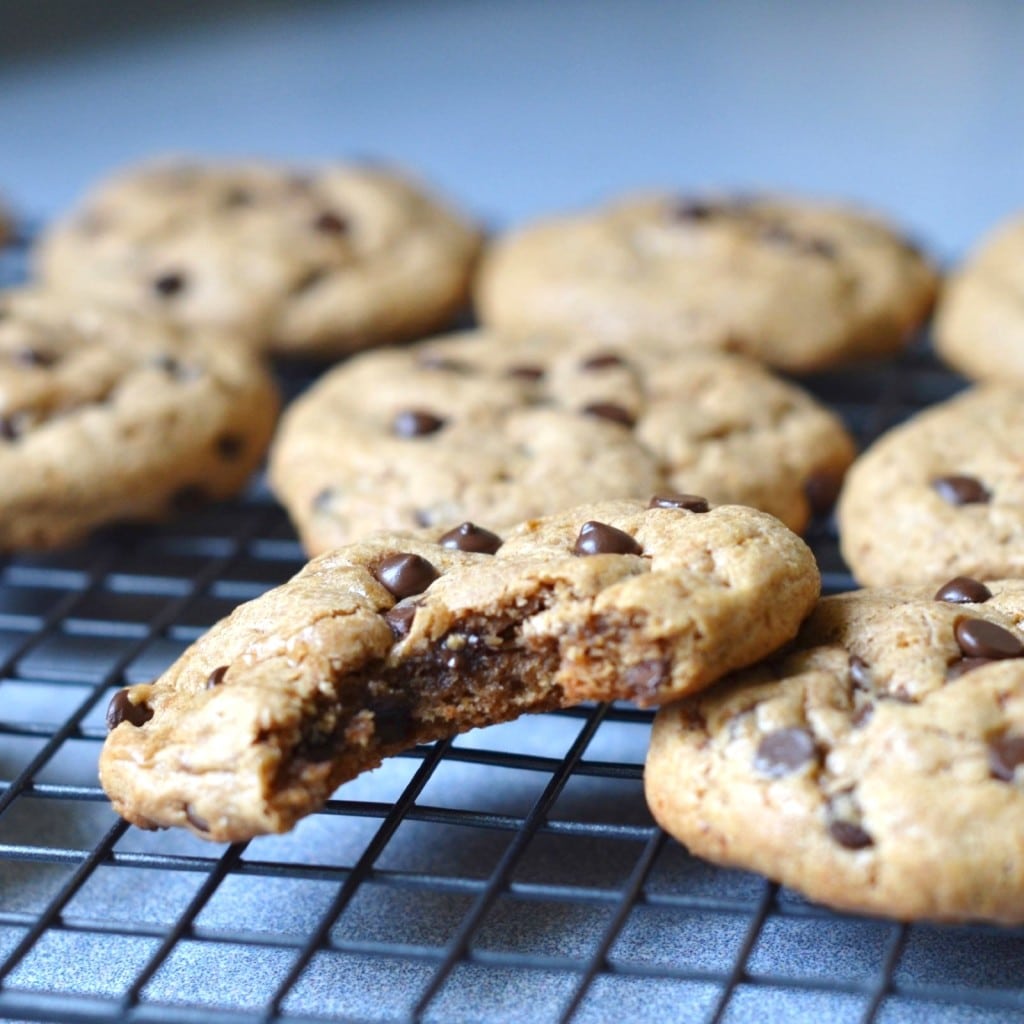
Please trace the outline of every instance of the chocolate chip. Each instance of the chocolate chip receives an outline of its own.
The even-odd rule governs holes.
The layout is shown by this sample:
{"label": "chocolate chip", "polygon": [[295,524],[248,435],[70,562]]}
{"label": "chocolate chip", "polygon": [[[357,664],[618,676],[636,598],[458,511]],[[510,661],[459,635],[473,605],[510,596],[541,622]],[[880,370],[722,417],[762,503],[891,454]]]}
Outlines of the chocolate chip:
{"label": "chocolate chip", "polygon": [[947,680],[953,680],[979,668],[993,663],[990,658],[974,657],[965,657],[957,660],[950,664],[947,668],[946,676]]}
{"label": "chocolate chip", "polygon": [[14,415],[10,416],[0,416],[0,439],[11,441],[15,440],[22,435],[23,429],[20,417]]}
{"label": "chocolate chip", "polygon": [[600,554],[631,554],[638,555],[642,553],[642,548],[632,536],[625,532],[606,524],[596,521],[588,521],[581,527],[573,549],[573,554],[586,556]]}
{"label": "chocolate chip", "polygon": [[429,435],[439,431],[444,425],[446,421],[430,412],[423,410],[405,410],[397,414],[392,421],[392,430],[399,437],[410,438]]}
{"label": "chocolate chip", "polygon": [[430,562],[418,555],[410,553],[397,553],[384,558],[378,565],[374,574],[378,581],[399,600],[421,593],[440,575]]}
{"label": "chocolate chip", "polygon": [[872,681],[871,673],[866,661],[855,655],[851,655],[849,659],[849,674],[852,681],[856,687],[865,690],[870,689]]}
{"label": "chocolate chip", "polygon": [[990,500],[991,494],[980,481],[973,477],[964,475],[949,475],[932,480],[932,487],[944,501],[955,506],[959,506],[967,504],[986,503]]}
{"label": "chocolate chip", "polygon": [[348,233],[350,226],[348,220],[333,211],[325,211],[318,215],[314,222],[314,226],[318,232],[330,235],[339,236]]}
{"label": "chocolate chip", "polygon": [[497,535],[472,523],[467,521],[447,532],[440,537],[439,542],[442,546],[463,551],[489,554],[493,554],[501,547],[502,539]]}
{"label": "chocolate chip", "polygon": [[827,259],[835,259],[838,254],[837,247],[833,242],[819,238],[805,239],[802,246],[803,250],[811,254]]}
{"label": "chocolate chip", "polygon": [[614,403],[599,402],[587,405],[582,410],[584,414],[608,420],[622,425],[628,428],[634,427],[635,417],[626,409]]}
{"label": "chocolate chip", "polygon": [[828,512],[834,504],[839,492],[842,480],[841,475],[831,470],[822,469],[814,472],[804,481],[803,491],[814,515],[822,515]]}
{"label": "chocolate chip", "polygon": [[972,618],[965,618],[958,621],[953,629],[957,642],[965,656],[992,659],[1018,658],[1024,655],[1024,644],[1012,633],[1000,626],[987,620]]}
{"label": "chocolate chip", "polygon": [[254,196],[249,190],[242,187],[233,187],[224,195],[223,202],[223,206],[227,208],[239,208],[252,205]]}
{"label": "chocolate chip", "polygon": [[982,583],[972,578],[964,576],[957,576],[943,585],[935,594],[935,600],[952,603],[983,603],[992,597],[991,591]]}
{"label": "chocolate chip", "polygon": [[186,804],[184,810],[185,816],[188,822],[197,830],[201,832],[209,832],[210,827],[207,821],[196,813],[190,804]]}
{"label": "chocolate chip", "polygon": [[106,713],[106,725],[110,731],[122,723],[127,722],[136,727],[140,727],[153,717],[153,711],[145,702],[133,703],[130,699],[128,689],[123,689],[116,692],[110,700]]}
{"label": "chocolate chip", "polygon": [[670,678],[671,666],[669,662],[661,659],[653,659],[640,662],[626,670],[622,679],[626,688],[633,698],[642,701],[656,696],[660,686]]}
{"label": "chocolate chip", "polygon": [[1024,763],[1024,735],[1007,733],[997,739],[990,741],[988,749],[988,762],[992,776],[1003,781],[1013,781],[1016,767]]}
{"label": "chocolate chip", "polygon": [[530,365],[511,366],[506,372],[506,375],[510,377],[530,381],[538,381],[545,376],[545,370],[541,367]]}
{"label": "chocolate chip", "polygon": [[167,272],[156,277],[152,282],[152,288],[160,297],[171,298],[181,293],[185,289],[186,281],[184,274],[177,272]]}
{"label": "chocolate chip", "polygon": [[840,845],[851,850],[858,850],[874,845],[874,841],[870,834],[862,827],[852,822],[841,820],[836,820],[829,823],[828,828],[829,835]]}
{"label": "chocolate chip", "polygon": [[43,368],[52,366],[58,362],[60,357],[56,354],[29,347],[25,347],[17,351],[15,355],[18,361],[24,364]]}
{"label": "chocolate chip", "polygon": [[759,743],[754,760],[754,768],[763,775],[774,778],[790,774],[815,758],[816,754],[816,745],[812,734],[803,728],[779,728],[766,734]]}
{"label": "chocolate chip", "polygon": [[721,206],[698,200],[680,200],[671,207],[670,214],[673,220],[684,222],[696,222],[709,220],[720,214],[722,210]]}
{"label": "chocolate chip", "polygon": [[707,498],[697,495],[673,492],[653,495],[649,502],[648,508],[682,509],[698,513],[707,513],[710,509]]}
{"label": "chocolate chip", "polygon": [[234,460],[241,454],[245,447],[245,438],[232,434],[221,434],[216,441],[216,447],[219,455],[226,460]]}
{"label": "chocolate chip", "polygon": [[185,485],[173,493],[170,499],[170,504],[172,512],[177,515],[191,515],[202,509],[209,501],[209,496],[201,485]]}
{"label": "chocolate chip", "polygon": [[412,731],[413,722],[412,709],[407,699],[399,696],[390,696],[371,699],[366,707],[374,716],[374,733],[379,743],[386,745],[402,742],[409,738]]}
{"label": "chocolate chip", "polygon": [[205,684],[205,689],[209,690],[221,685],[228,670],[229,665],[221,665],[210,672]]}
{"label": "chocolate chip", "polygon": [[600,353],[588,358],[581,363],[581,369],[588,371],[593,371],[613,368],[624,367],[628,365],[624,359],[615,353]]}
{"label": "chocolate chip", "polygon": [[410,633],[412,622],[415,616],[417,606],[413,604],[398,604],[385,613],[384,617],[396,640],[402,639]]}

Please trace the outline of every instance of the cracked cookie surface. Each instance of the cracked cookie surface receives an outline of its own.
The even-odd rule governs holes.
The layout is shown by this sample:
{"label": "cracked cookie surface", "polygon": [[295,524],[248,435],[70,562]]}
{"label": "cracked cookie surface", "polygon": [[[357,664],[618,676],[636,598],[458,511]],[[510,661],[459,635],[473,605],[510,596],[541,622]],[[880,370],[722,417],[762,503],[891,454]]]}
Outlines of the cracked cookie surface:
{"label": "cracked cookie surface", "polygon": [[905,587],[855,592],[823,599],[785,654],[729,677],[713,690],[662,709],[656,720],[644,779],[648,801],[657,821],[696,854],[716,862],[755,870],[832,907],[903,919],[976,920],[1016,923],[1024,920],[1024,711],[1024,580],[984,583],[959,577],[938,588]]}
{"label": "cracked cookie surface", "polygon": [[218,841],[289,829],[301,816],[319,809],[338,785],[397,751],[476,727],[586,700],[627,699],[652,705],[708,685],[730,669],[753,662],[793,636],[819,593],[818,571],[808,547],[771,516],[735,505],[694,512],[692,502],[661,497],[654,508],[626,500],[601,503],[525,523],[501,534],[473,523],[414,534],[380,534],[315,559],[290,582],[239,608],[193,645],[160,679],[116,693],[108,713],[109,734],[100,759],[101,781],[119,813],[139,826],[180,825]]}
{"label": "cracked cookie surface", "polygon": [[669,339],[679,347],[708,346],[746,353],[781,368],[799,373],[859,358],[889,354],[899,349],[928,314],[937,288],[937,275],[926,259],[879,218],[853,209],[772,197],[687,199],[665,193],[621,200],[602,209],[528,225],[497,241],[487,252],[475,290],[482,323],[513,332],[576,330],[607,341],[641,344],[648,338]]}
{"label": "cracked cookie surface", "polygon": [[850,468],[836,508],[842,552],[858,581],[869,585],[940,581],[958,573],[989,579],[1024,575],[1024,476],[1021,472],[1020,442],[1024,434],[1024,389],[984,384],[924,411],[879,438]]}
{"label": "cracked cookie surface", "polygon": [[36,266],[48,284],[76,294],[99,298],[182,324],[231,330],[257,346],[288,354],[330,357],[372,345],[410,338],[442,327],[463,307],[481,237],[477,228],[408,177],[376,165],[336,164],[303,170],[266,163],[209,163],[182,161],[146,165],[124,171],[94,188],[77,210],[46,232],[36,253]]}
{"label": "cracked cookie surface", "polygon": [[607,497],[645,498],[659,489],[700,493],[716,503],[746,503],[773,514],[797,531],[830,504],[855,447],[838,418],[793,384],[778,379],[753,361],[714,352],[678,352],[652,344],[631,349],[580,338],[510,338],[496,332],[480,331],[402,349],[368,353],[332,370],[287,410],[270,455],[270,480],[293,520],[308,551],[316,554],[380,528],[406,529],[467,519],[502,524]]}
{"label": "cracked cookie surface", "polygon": [[162,520],[190,510],[204,501],[228,498],[239,492],[260,462],[270,438],[278,406],[277,389],[268,371],[247,347],[223,335],[201,337],[118,310],[35,289],[0,291],[0,472],[4,481],[0,496],[0,550],[53,547],[75,542],[99,525],[113,522]]}
{"label": "cracked cookie surface", "polygon": [[1010,378],[1024,383],[1024,216],[1018,216],[999,227],[983,240],[946,283],[937,309],[933,334],[937,353],[948,364],[971,378],[982,380],[1005,380]]}

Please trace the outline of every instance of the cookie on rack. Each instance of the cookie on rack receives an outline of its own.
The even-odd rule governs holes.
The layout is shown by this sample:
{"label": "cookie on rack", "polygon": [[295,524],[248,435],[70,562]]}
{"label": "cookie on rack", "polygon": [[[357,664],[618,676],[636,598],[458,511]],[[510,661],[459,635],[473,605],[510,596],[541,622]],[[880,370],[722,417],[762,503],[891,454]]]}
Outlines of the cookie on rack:
{"label": "cookie on rack", "polygon": [[467,519],[503,524],[605,497],[642,497],[658,490],[700,493],[715,502],[749,504],[776,515],[797,532],[833,499],[855,446],[839,420],[795,385],[776,378],[756,362],[716,352],[679,352],[652,344],[633,348],[593,340],[535,336],[518,339],[482,330],[411,347],[364,354],[332,370],[287,410],[270,455],[270,479],[310,552],[318,553],[381,529],[406,529]]}
{"label": "cookie on rack", "polygon": [[935,348],[940,357],[955,369],[976,380],[1015,379],[1024,382],[1024,215],[1019,215],[999,226],[983,240],[947,283],[937,308],[934,332]]}
{"label": "cookie on rack", "polygon": [[983,583],[959,577],[943,585],[858,591],[823,599],[786,654],[730,677],[711,691],[662,709],[656,719],[645,775],[647,799],[658,822],[697,855],[715,862],[758,871],[831,907],[904,920],[1024,922],[1024,607],[1024,580]]}
{"label": "cookie on rack", "polygon": [[320,808],[339,784],[400,750],[476,727],[587,700],[630,699],[647,706],[702,688],[733,668],[751,663],[791,638],[816,601],[820,583],[813,555],[802,541],[771,516],[739,505],[713,508],[661,497],[650,502],[608,501],[525,522],[502,533],[468,521],[414,534],[382,533],[315,559],[288,583],[239,608],[200,639],[158,680],[117,692],[108,709],[109,734],[100,759],[101,782],[120,814],[143,827],[179,825],[218,841],[289,829],[300,817]]}
{"label": "cookie on rack", "polygon": [[475,291],[480,318],[486,325],[514,332],[574,330],[614,343],[632,343],[653,337],[672,340],[679,348],[702,345],[746,353],[787,371],[802,372],[897,351],[922,323],[932,305],[937,285],[936,272],[925,257],[879,217],[851,208],[773,197],[684,198],[666,193],[625,199],[588,213],[554,218],[524,227],[495,242],[484,261]]}
{"label": "cookie on rack", "polygon": [[197,335],[117,309],[29,288],[0,292],[0,507],[0,550],[52,548],[78,541],[99,525],[113,522],[162,520],[190,510],[202,501],[233,496],[244,486],[266,451],[278,407],[277,389],[268,371],[247,347],[230,337]]}
{"label": "cookie on rack", "polygon": [[1024,389],[992,384],[978,386],[922,412],[882,436],[852,465],[836,507],[842,552],[856,579],[866,585],[938,581],[960,573],[985,579],[1024,576],[1024,476],[1021,471],[1021,439],[1024,435]]}
{"label": "cookie on rack", "polygon": [[35,255],[38,272],[54,288],[112,302],[184,325],[229,330],[277,353],[332,358],[357,349],[425,334],[442,327],[464,306],[481,236],[477,227],[404,174],[373,164],[331,164],[304,170],[268,163],[219,163],[195,161],[152,163],[122,172],[97,186],[76,210],[45,233]]}

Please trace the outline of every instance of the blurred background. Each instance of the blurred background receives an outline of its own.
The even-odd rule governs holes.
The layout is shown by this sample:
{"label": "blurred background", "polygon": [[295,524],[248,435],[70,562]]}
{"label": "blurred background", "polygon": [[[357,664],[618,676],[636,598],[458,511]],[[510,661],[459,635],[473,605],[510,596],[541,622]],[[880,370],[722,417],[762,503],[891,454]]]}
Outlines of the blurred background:
{"label": "blurred background", "polygon": [[121,163],[168,151],[266,155],[298,159],[378,155],[406,164],[498,226],[589,202],[643,185],[768,187],[857,199],[895,214],[943,259],[956,258],[987,226],[1024,204],[1024,132],[1022,128],[1024,5],[1015,0],[873,0],[851,4],[742,0],[679,3],[636,0],[379,0],[375,2],[124,0],[0,0],[0,191],[28,215],[46,218],[70,202],[92,179]]}

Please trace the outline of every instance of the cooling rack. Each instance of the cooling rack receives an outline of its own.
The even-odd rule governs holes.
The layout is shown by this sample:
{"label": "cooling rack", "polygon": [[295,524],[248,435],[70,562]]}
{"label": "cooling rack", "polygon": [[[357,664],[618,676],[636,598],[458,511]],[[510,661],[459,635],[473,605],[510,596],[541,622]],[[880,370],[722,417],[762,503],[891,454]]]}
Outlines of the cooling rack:
{"label": "cooling rack", "polygon": [[[226,847],[172,832],[145,833],[129,827],[112,813],[95,779],[105,706],[114,689],[151,678],[232,607],[285,580],[302,566],[302,552],[284,515],[258,478],[242,498],[167,527],[112,530],[69,552],[11,557],[0,562],[0,1020],[64,1022],[399,1022],[872,1021],[892,1024],[1019,1021],[1024,1015],[1024,930],[909,925],[830,913],[756,876],[702,864],[656,828],[643,803],[641,772],[652,715],[624,706],[588,706],[502,725],[411,752],[348,784],[291,834]],[[893,364],[813,377],[809,388],[841,414],[862,444],[914,411],[963,387],[919,345]],[[852,588],[830,520],[822,519],[809,532],[829,593]],[[25,237],[0,257],[0,284],[23,277]],[[309,373],[293,366],[281,372],[288,394],[308,384]]]}

